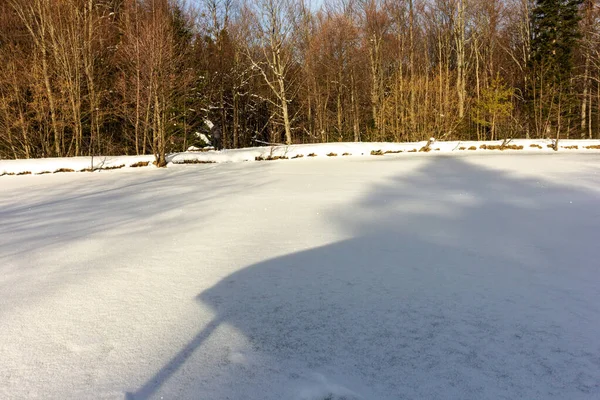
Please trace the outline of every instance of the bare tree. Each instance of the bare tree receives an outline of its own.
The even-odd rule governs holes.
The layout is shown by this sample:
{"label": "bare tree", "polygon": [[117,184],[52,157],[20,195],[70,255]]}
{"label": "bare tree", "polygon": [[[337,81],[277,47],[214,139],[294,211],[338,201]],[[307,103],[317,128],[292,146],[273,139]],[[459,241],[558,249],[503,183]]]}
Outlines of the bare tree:
{"label": "bare tree", "polygon": [[287,144],[292,144],[292,117],[290,113],[289,105],[295,94],[290,88],[291,71],[294,65],[293,51],[291,47],[292,33],[291,13],[292,12],[290,0],[259,0],[254,4],[249,5],[247,9],[251,17],[253,38],[246,44],[245,53],[252,65],[253,69],[261,75],[277,101],[272,102],[283,124],[285,133],[285,140]]}

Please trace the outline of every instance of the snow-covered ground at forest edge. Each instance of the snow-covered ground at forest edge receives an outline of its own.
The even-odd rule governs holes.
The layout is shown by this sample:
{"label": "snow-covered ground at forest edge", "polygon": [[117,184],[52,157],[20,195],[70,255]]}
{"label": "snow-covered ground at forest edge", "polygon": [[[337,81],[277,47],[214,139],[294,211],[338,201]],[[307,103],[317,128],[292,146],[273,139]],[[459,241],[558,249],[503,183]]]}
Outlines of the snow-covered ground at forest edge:
{"label": "snow-covered ground at forest edge", "polygon": [[[301,158],[326,157],[333,159],[337,157],[369,157],[373,154],[387,156],[394,155],[411,156],[424,154],[419,151],[427,145],[427,141],[410,143],[372,142],[356,143],[331,143],[292,145],[288,146],[280,145],[203,152],[197,151],[176,152],[168,155],[167,160],[170,165],[188,162],[209,163],[241,162],[265,159],[291,159],[297,161]],[[0,175],[35,174],[47,174],[66,169],[75,172],[95,170],[94,172],[119,169],[128,169],[141,163],[146,167],[153,167],[154,156],[149,155],[139,156],[109,156],[0,160]],[[435,155],[463,153],[500,152],[496,147],[502,145],[503,141],[436,141],[430,147],[429,155]],[[510,141],[507,148],[500,151],[508,153],[515,152],[537,154],[555,152],[551,147],[554,140],[533,140],[518,139]],[[559,140],[559,152],[580,153],[600,152],[600,140]]]}
{"label": "snow-covered ground at forest edge", "polygon": [[[359,149],[384,151],[395,146],[346,144],[309,147],[320,156],[269,162],[236,162],[186,166],[173,163],[179,157],[249,157],[265,149],[175,155],[169,168],[124,168],[116,171],[1,177],[0,185],[0,399],[175,399],[338,400],[377,399],[600,399],[600,264],[597,253],[600,222],[600,158],[597,151],[536,149],[500,151],[483,150],[358,156]],[[0,171],[16,171],[20,161],[0,161]],[[354,156],[327,157],[323,154],[346,150]],[[25,161],[32,171],[38,160]]]}

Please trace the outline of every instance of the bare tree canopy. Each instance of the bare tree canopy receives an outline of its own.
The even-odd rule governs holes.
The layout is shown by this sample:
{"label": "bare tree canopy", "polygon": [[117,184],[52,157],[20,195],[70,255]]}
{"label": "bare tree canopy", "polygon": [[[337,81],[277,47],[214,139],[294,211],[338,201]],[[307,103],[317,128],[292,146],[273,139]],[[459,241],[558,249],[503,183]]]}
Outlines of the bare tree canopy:
{"label": "bare tree canopy", "polygon": [[191,2],[176,0],[8,0],[0,3],[0,134],[0,158],[19,158],[108,154],[155,153],[157,165],[165,165],[165,154],[199,144],[201,133],[218,132],[219,145],[227,149],[265,143],[306,143],[336,141],[416,141],[430,138],[491,140],[522,137],[599,138],[600,130],[600,4],[594,0],[327,0],[319,7],[307,0],[206,0]]}

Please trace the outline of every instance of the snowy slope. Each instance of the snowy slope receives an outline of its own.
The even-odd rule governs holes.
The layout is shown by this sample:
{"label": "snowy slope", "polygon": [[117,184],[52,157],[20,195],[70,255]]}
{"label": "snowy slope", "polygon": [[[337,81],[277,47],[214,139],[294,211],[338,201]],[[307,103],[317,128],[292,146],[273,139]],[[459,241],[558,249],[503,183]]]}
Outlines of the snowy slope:
{"label": "snowy slope", "polygon": [[14,176],[0,178],[0,399],[306,399],[600,399],[600,268],[596,245],[600,232],[600,159],[597,154],[464,153],[455,155],[324,158],[269,162],[234,163],[123,170],[109,173]]}

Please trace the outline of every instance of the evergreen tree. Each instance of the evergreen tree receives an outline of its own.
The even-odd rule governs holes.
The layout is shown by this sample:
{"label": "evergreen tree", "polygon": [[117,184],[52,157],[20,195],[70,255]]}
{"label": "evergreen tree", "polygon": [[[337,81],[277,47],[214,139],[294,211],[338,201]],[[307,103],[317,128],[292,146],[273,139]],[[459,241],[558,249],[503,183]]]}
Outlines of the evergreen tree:
{"label": "evergreen tree", "polygon": [[536,5],[532,12],[531,22],[532,26],[531,57],[532,63],[542,66],[559,82],[569,81],[573,65],[573,51],[580,36],[579,27],[580,16],[578,9],[583,0],[537,0]]}
{"label": "evergreen tree", "polygon": [[531,53],[529,69],[531,75],[529,93],[530,111],[533,118],[534,128],[539,135],[547,134],[554,128],[558,137],[562,127],[568,128],[569,122],[575,113],[574,98],[571,82],[573,67],[573,55],[580,36],[579,27],[580,16],[578,9],[583,0],[537,0],[531,16]]}

